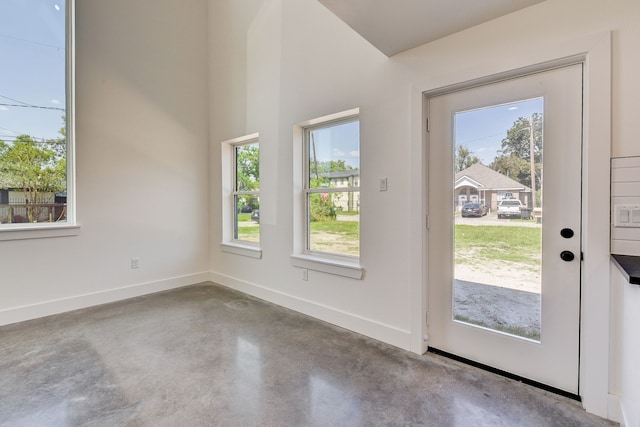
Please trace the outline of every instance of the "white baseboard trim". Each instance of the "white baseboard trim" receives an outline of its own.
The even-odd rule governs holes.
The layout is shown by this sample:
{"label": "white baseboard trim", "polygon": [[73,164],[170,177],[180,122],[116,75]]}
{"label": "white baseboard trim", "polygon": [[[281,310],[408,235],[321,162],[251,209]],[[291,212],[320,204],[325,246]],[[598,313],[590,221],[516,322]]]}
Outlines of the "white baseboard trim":
{"label": "white baseboard trim", "polygon": [[623,412],[622,403],[619,396],[612,394],[608,394],[608,414],[607,418],[612,421],[620,423],[624,426],[626,424],[622,424]]}
{"label": "white baseboard trim", "polygon": [[153,293],[177,288],[208,281],[209,277],[208,271],[150,282],[135,284],[113,289],[38,303],[29,305],[0,310],[0,326],[38,318],[117,301]]}
{"label": "white baseboard trim", "polygon": [[211,272],[209,277],[210,281],[247,294],[315,318],[406,350],[410,350],[411,332],[403,330],[369,319],[301,298],[241,280],[222,274]]}

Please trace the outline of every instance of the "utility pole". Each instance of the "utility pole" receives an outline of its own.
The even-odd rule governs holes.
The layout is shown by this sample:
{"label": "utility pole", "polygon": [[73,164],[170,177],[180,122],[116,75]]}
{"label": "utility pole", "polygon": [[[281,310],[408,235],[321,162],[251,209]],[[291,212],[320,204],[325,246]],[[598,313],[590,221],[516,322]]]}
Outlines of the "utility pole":
{"label": "utility pole", "polygon": [[529,121],[530,133],[530,162],[531,178],[532,200],[532,208],[536,209],[536,181],[535,168],[534,145],[535,147],[534,130],[533,121],[534,115],[532,114]]}
{"label": "utility pole", "polygon": [[314,131],[310,131],[311,142],[312,148],[313,161],[314,165],[316,179],[319,180],[318,165],[316,154],[315,136],[313,132]]}

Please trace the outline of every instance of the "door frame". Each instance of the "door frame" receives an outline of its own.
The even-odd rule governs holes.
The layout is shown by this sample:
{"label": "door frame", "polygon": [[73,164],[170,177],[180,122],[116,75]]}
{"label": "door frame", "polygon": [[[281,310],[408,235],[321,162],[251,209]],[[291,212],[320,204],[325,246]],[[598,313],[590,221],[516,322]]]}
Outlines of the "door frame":
{"label": "door frame", "polygon": [[484,69],[468,69],[463,72],[443,74],[435,78],[414,83],[412,89],[411,194],[418,196],[412,199],[411,220],[412,228],[423,232],[411,234],[412,259],[411,266],[412,299],[411,314],[411,350],[422,355],[428,348],[428,330],[426,325],[428,276],[427,223],[428,157],[426,107],[426,96],[474,86],[577,62],[584,63],[584,78],[582,188],[582,244],[584,256],[581,285],[581,294],[579,394],[584,408],[589,412],[607,418],[616,411],[615,401],[609,394],[609,345],[610,341],[609,250],[609,220],[611,127],[611,33],[607,32],[553,45],[543,46],[540,50],[529,49],[524,57],[507,58],[499,64],[487,64]]}

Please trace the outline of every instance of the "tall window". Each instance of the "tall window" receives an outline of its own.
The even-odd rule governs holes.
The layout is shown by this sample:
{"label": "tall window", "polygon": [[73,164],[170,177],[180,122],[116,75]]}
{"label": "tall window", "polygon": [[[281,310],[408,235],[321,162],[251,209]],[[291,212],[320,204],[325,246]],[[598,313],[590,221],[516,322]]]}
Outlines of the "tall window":
{"label": "tall window", "polygon": [[260,187],[259,160],[260,154],[258,140],[252,140],[247,142],[232,144],[233,152],[233,190],[232,194],[234,214],[233,227],[233,239],[238,241],[256,243],[260,242],[260,228],[259,193]]}
{"label": "tall window", "polygon": [[359,225],[360,203],[360,143],[358,118],[353,116],[341,120],[316,124],[304,129],[304,189],[306,205],[306,252],[311,253],[326,254],[344,257],[360,257],[360,234]]}
{"label": "tall window", "polygon": [[72,136],[71,88],[72,76],[71,56],[72,36],[72,0],[1,0],[0,5],[0,49],[4,64],[0,69],[0,229],[12,228],[14,223],[38,223],[73,222],[73,211],[71,202],[73,169],[70,140]]}

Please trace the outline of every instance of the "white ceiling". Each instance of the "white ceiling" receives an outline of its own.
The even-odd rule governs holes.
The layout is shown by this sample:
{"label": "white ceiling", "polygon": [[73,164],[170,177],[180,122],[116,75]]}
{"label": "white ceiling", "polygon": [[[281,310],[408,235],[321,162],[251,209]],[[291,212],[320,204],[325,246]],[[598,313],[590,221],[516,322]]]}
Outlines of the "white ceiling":
{"label": "white ceiling", "polygon": [[541,2],[545,0],[318,0],[338,17],[386,55],[391,56],[395,54],[474,26]]}

